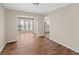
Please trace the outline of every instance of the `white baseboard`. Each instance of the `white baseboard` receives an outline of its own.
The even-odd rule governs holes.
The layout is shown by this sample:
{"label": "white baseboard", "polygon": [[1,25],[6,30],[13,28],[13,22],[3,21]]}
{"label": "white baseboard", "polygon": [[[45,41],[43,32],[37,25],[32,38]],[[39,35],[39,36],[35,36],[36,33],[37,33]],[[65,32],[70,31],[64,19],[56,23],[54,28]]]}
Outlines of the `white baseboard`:
{"label": "white baseboard", "polygon": [[68,46],[61,42],[55,41],[57,40],[51,40],[53,39],[57,39],[54,37],[55,38],[51,38],[49,37],[50,40],[55,42],[59,44],[72,50],[78,53],[79,53],[79,51],[73,48]]}
{"label": "white baseboard", "polygon": [[14,41],[7,41],[2,47],[1,49],[0,47],[0,53],[1,53],[3,49],[6,45],[6,44],[11,42],[15,42],[17,40],[12,40]]}
{"label": "white baseboard", "polygon": [[18,40],[10,40],[12,41],[7,41],[6,43],[14,42]]}
{"label": "white baseboard", "polygon": [[6,42],[2,47],[1,49],[0,47],[0,53],[1,53],[3,49],[6,45]]}

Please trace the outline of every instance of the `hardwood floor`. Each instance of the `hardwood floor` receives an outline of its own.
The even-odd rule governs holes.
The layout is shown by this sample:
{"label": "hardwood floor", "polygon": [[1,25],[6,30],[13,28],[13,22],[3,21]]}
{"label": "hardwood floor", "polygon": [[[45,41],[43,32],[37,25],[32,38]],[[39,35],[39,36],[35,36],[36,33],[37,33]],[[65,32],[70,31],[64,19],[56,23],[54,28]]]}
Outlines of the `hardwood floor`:
{"label": "hardwood floor", "polygon": [[1,54],[2,55],[76,55],[79,54],[75,52],[59,44],[52,41],[45,37],[39,37],[39,38],[35,35],[37,34],[31,33],[21,33],[23,34],[19,34],[17,37],[17,42],[9,43],[6,45]]}

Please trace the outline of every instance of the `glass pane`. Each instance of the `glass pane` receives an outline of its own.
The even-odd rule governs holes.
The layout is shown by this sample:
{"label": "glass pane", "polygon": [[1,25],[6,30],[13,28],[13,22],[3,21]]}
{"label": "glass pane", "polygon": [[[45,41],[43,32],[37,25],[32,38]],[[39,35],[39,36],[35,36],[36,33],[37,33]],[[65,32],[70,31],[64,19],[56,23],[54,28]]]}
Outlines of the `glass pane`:
{"label": "glass pane", "polygon": [[21,20],[20,21],[21,30],[24,30],[24,20],[23,19]]}
{"label": "glass pane", "polygon": [[30,30],[33,31],[33,20],[30,20]]}
{"label": "glass pane", "polygon": [[26,25],[26,31],[29,31],[29,23],[28,19],[25,23]]}

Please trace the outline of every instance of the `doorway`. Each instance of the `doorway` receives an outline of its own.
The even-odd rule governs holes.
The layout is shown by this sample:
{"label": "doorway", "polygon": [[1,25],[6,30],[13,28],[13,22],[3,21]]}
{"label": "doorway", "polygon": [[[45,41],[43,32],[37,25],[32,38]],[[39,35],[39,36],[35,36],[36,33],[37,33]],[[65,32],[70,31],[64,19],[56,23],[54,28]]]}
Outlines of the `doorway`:
{"label": "doorway", "polygon": [[49,28],[50,20],[49,19],[45,19],[44,22],[44,35],[49,38]]}

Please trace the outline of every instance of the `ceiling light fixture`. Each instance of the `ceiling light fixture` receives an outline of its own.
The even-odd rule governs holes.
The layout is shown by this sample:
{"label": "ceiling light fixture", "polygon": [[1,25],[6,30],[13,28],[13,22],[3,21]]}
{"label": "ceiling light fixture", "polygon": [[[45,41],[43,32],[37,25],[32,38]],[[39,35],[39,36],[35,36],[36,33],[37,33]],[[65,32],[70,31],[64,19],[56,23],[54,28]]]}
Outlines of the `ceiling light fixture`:
{"label": "ceiling light fixture", "polygon": [[38,3],[33,3],[34,6],[38,6],[40,4]]}

